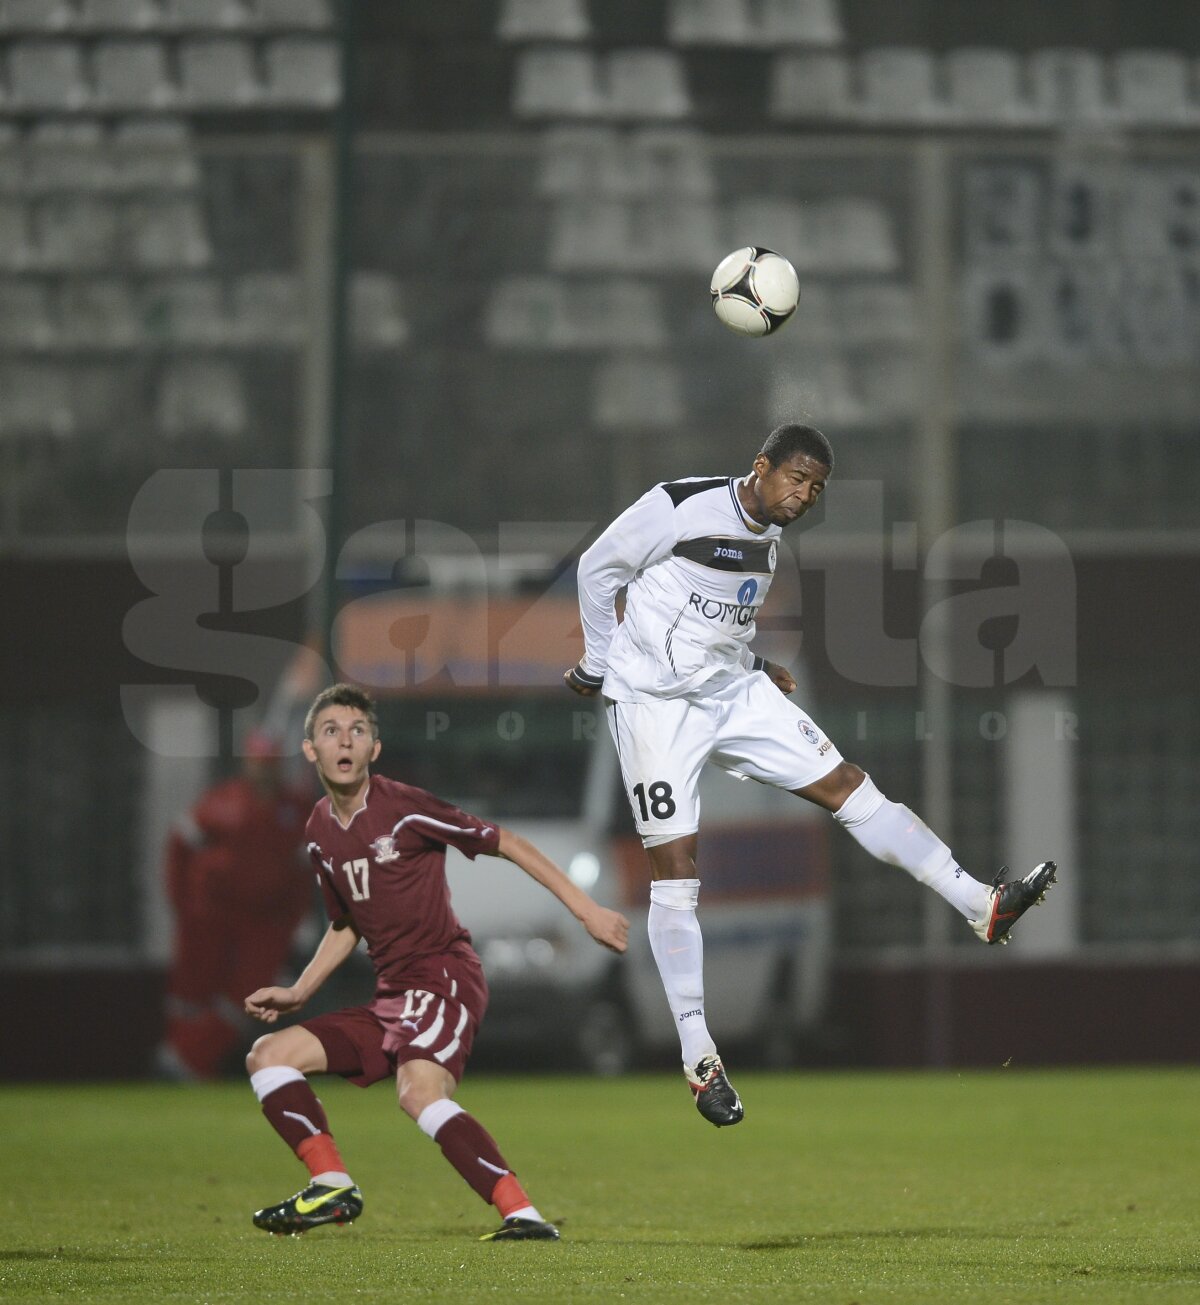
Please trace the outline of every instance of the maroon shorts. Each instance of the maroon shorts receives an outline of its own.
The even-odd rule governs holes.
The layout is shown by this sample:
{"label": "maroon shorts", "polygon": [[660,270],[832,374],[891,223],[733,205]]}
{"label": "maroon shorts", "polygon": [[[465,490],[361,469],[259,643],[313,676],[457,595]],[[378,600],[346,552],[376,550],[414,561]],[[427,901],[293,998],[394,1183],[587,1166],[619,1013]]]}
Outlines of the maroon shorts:
{"label": "maroon shorts", "polygon": [[370,1004],[314,1017],[300,1024],[320,1041],[326,1053],[328,1071],[363,1087],[393,1076],[398,1065],[414,1060],[428,1060],[444,1067],[459,1082],[488,1001],[488,991],[480,963],[474,955],[450,954],[421,961],[407,970],[404,981],[412,985],[397,991],[379,990]]}

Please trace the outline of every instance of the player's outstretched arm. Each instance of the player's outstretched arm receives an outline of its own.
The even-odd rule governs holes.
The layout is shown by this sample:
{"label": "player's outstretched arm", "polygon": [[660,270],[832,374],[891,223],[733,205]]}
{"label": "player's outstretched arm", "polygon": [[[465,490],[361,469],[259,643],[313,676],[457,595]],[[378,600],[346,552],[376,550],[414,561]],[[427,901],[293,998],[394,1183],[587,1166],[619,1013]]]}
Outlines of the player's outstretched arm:
{"label": "player's outstretched arm", "polygon": [[569,879],[565,873],[529,841],[511,831],[500,828],[498,854],[518,866],[557,897],[583,925],[590,935],[599,943],[618,953],[624,953],[627,947],[629,922],[622,914],[601,906]]}
{"label": "player's outstretched arm", "polygon": [[361,937],[347,919],[343,918],[329,926],[317,947],[312,958],[292,987],[270,986],[258,989],[245,998],[244,1009],[247,1014],[266,1023],[275,1023],[281,1014],[290,1014],[301,1008],[329,977],[351,954]]}

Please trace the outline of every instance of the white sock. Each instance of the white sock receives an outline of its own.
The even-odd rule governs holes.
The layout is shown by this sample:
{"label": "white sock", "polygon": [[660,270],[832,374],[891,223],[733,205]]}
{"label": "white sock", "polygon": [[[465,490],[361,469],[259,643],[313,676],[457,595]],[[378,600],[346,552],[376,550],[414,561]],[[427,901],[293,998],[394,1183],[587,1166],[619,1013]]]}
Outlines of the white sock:
{"label": "white sock", "polygon": [[909,808],[886,799],[868,775],[834,816],[866,850],[879,860],[903,868],[920,882],[932,888],[968,920],[980,919],[987,909],[990,889],[967,874],[956,862],[950,850]]}
{"label": "white sock", "polygon": [[464,1113],[464,1109],[450,1098],[443,1098],[430,1103],[420,1113],[416,1121],[420,1129],[431,1139],[436,1140],[437,1133],[444,1124],[459,1114]]}
{"label": "white sock", "polygon": [[312,1177],[311,1182],[334,1188],[354,1186],[353,1181],[347,1173],[339,1171],[327,1171]]}
{"label": "white sock", "polygon": [[272,1066],[254,1072],[250,1076],[250,1085],[260,1103],[271,1093],[290,1082],[303,1082],[306,1078],[301,1072],[291,1067],[283,1066]]}
{"label": "white sock", "polygon": [[512,1212],[507,1218],[514,1218],[536,1222],[545,1222],[535,1206],[528,1205]]}
{"label": "white sock", "polygon": [[717,1052],[705,1021],[703,983],[703,940],[696,914],[699,886],[699,879],[656,880],[651,886],[651,903],[647,925],[650,944],[679,1034],[684,1062],[690,1067],[703,1057]]}

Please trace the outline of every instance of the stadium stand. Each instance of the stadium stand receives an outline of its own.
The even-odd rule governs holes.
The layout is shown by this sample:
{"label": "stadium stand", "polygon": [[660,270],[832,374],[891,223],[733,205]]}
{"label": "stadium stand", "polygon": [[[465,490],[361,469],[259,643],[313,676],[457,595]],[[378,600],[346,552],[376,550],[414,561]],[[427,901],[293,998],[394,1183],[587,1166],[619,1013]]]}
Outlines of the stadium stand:
{"label": "stadium stand", "polygon": [[770,116],[784,122],[850,117],[855,109],[851,62],[841,53],[786,53],[775,56],[770,68]]}
{"label": "stadium stand", "polygon": [[941,117],[941,102],[935,82],[935,61],[931,53],[922,49],[896,47],[868,50],[860,58],[860,72],[862,92],[861,113],[866,119],[889,124],[929,123]]}
{"label": "stadium stand", "polygon": [[[359,153],[350,309],[357,390],[346,419],[349,457],[363,483],[363,522],[409,510],[395,481],[373,472],[384,439],[410,469],[472,420],[497,423],[515,451],[564,444],[566,393],[598,433],[654,430],[661,460],[683,448],[695,470],[727,466],[730,428],[817,413],[845,438],[847,477],[892,474],[911,454],[920,327],[913,141],[943,142],[957,222],[944,255],[958,279],[963,512],[989,513],[1013,457],[1046,469],[1025,509],[1065,529],[1094,530],[1121,509],[1141,528],[1188,525],[1186,424],[1137,427],[1136,446],[1159,506],[1121,503],[1119,484],[1092,495],[1071,492],[1081,464],[1116,455],[1129,428],[1031,424],[1029,437],[979,415],[1002,402],[1053,406],[1056,370],[1102,367],[1113,383],[1094,402],[1187,404],[1186,370],[1200,340],[1196,165],[1171,149],[1200,126],[1195,64],[1184,50],[853,46],[835,0],[669,0],[612,6],[600,0],[499,0],[487,5],[382,5],[378,40],[362,52],[362,124],[380,135]],[[325,0],[0,0],[0,432],[8,467],[29,463],[7,519],[28,530],[35,493],[45,504],[37,530],[121,539],[129,494],[164,457],[192,465],[294,465],[311,296],[300,267],[306,184],[298,160],[305,131],[323,135],[343,96],[334,7]],[[802,312],[764,348],[715,337],[704,285],[720,255],[750,240],[783,248],[802,274]],[[1150,133],[1160,154],[1112,169],[1072,153],[1073,133]],[[503,510],[488,476],[456,502],[436,484],[422,510],[434,518],[465,510],[490,526]],[[864,763],[907,757],[912,726],[857,750]],[[560,486],[530,486],[524,512],[561,516]],[[98,461],[112,464],[84,507],[53,486],[90,478]],[[600,467],[574,491],[581,518],[613,479]],[[847,910],[838,921],[844,936],[872,943],[875,919]],[[571,427],[569,457],[585,462],[607,444]],[[983,796],[992,777],[981,760],[959,785]],[[896,473],[897,513],[912,509]],[[1088,928],[1121,932],[1097,915]],[[441,158],[441,129],[456,133]]]}
{"label": "stadium stand", "polygon": [[1020,126],[1034,121],[1033,105],[1024,89],[1022,68],[1018,57],[1010,51],[985,48],[963,48],[949,51],[943,59],[947,88],[947,115],[956,122],[977,126],[1002,125]]}
{"label": "stadium stand", "polygon": [[1111,104],[1106,91],[1103,61],[1094,51],[1064,48],[1039,50],[1031,56],[1029,68],[1035,105],[1040,114],[1051,121],[1067,123],[1104,123],[1111,115]]}
{"label": "stadium stand", "polygon": [[1200,106],[1189,94],[1189,70],[1184,55],[1174,51],[1129,50],[1119,52],[1112,61],[1115,86],[1116,111],[1123,121],[1132,125],[1200,124]]}
{"label": "stadium stand", "polygon": [[498,37],[505,41],[579,41],[587,39],[591,34],[591,25],[585,0],[503,0],[496,29]]}

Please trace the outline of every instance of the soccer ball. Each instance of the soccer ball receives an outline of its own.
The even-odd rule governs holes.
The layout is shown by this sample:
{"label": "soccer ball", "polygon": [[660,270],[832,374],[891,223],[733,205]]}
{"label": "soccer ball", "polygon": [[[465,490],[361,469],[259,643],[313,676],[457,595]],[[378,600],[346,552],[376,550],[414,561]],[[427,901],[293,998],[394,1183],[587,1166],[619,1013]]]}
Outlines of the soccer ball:
{"label": "soccer ball", "polygon": [[720,321],[731,330],[745,336],[760,337],[774,332],[787,322],[796,310],[800,295],[798,276],[790,262],[780,254],[762,247],[745,247],[735,251],[722,260],[712,276],[710,287],[714,312]]}

